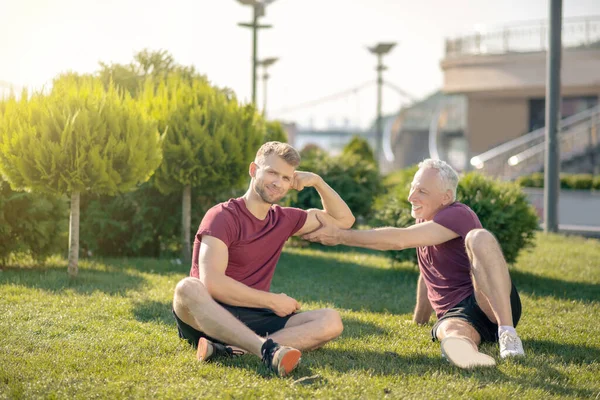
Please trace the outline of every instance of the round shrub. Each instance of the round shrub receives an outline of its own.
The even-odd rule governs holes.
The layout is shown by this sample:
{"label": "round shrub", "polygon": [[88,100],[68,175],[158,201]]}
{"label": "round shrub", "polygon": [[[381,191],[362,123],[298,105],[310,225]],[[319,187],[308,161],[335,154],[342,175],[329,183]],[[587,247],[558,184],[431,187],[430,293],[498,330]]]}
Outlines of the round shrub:
{"label": "round shrub", "polygon": [[60,253],[67,243],[68,234],[67,219],[69,207],[65,199],[47,195],[13,191],[8,183],[0,177],[0,264],[5,264],[11,254],[20,253],[27,254],[37,261],[41,261],[47,256]]}
{"label": "round shrub", "polygon": [[357,156],[363,160],[372,163],[376,165],[374,153],[369,144],[367,140],[359,136],[354,136],[351,141],[347,143],[343,149],[342,154],[346,156],[353,155]]}
{"label": "round shrub", "polygon": [[[321,176],[344,200],[357,218],[370,218],[375,197],[382,192],[383,188],[380,175],[375,165],[352,154],[335,157],[331,157],[321,150],[311,148],[310,150],[302,152],[302,161],[298,169],[313,172]],[[292,196],[289,202],[291,206],[307,209],[312,208],[322,208],[320,196],[315,188],[307,188]]]}

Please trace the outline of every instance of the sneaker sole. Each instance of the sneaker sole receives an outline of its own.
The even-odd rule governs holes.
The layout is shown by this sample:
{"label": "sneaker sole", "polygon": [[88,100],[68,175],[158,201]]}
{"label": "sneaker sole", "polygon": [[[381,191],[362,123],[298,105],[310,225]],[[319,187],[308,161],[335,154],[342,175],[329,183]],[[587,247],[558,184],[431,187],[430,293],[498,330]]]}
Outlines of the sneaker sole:
{"label": "sneaker sole", "polygon": [[197,348],[197,352],[196,356],[198,361],[203,362],[207,360],[207,356],[209,343],[207,339],[203,337],[202,336],[199,340]]}
{"label": "sneaker sole", "polygon": [[450,363],[460,368],[491,367],[496,365],[494,358],[485,354],[481,353],[474,349],[471,343],[465,339],[457,337],[446,337],[441,343],[442,354]]}
{"label": "sneaker sole", "polygon": [[300,361],[301,357],[301,352],[296,349],[288,349],[282,356],[278,363],[278,375],[283,377],[287,375],[297,366]]}

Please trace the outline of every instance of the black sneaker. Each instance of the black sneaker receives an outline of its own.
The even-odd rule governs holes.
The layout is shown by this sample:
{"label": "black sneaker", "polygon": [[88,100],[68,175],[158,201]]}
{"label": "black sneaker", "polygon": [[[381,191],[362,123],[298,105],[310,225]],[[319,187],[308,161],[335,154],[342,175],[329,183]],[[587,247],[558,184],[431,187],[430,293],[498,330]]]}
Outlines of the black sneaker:
{"label": "black sneaker", "polygon": [[301,353],[299,350],[286,346],[281,346],[273,341],[272,339],[268,339],[263,345],[261,350],[262,356],[262,360],[265,365],[279,376],[286,376],[297,366],[301,358]]}
{"label": "black sneaker", "polygon": [[204,362],[214,357],[224,357],[229,358],[239,356],[245,353],[239,350],[234,350],[230,347],[220,344],[211,342],[202,336],[199,340],[197,348],[197,357],[198,361]]}

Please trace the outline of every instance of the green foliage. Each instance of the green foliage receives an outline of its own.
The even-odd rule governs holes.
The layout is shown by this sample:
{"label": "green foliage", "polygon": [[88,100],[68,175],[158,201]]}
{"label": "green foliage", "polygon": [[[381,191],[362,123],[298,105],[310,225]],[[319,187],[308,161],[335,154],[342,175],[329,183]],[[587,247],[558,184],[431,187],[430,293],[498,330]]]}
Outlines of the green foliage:
{"label": "green foliage", "polygon": [[[560,175],[560,189],[583,190],[600,190],[600,176],[594,176],[591,174],[570,174],[564,173]],[[543,188],[544,186],[544,173],[532,173],[534,174],[524,176],[517,178],[516,182],[520,187]]]}
{"label": "green foliage", "polygon": [[152,51],[148,49],[144,49],[134,55],[134,60],[128,64],[107,64],[100,61],[100,69],[97,74],[99,78],[108,89],[113,82],[119,88],[128,92],[131,96],[136,97],[144,89],[144,83],[148,80],[158,83],[166,79],[170,74],[175,73],[189,81],[198,76],[193,66],[188,67],[177,64],[171,54],[165,50]]}
{"label": "green foliage", "polygon": [[[408,227],[415,223],[411,213],[411,206],[408,200],[408,196],[410,191],[410,186],[414,176],[418,169],[417,165],[400,170],[395,171],[384,178],[384,184],[387,192],[376,198],[373,208],[373,218],[370,224],[376,227],[386,226],[399,227]],[[393,261],[402,262],[406,261],[415,262],[417,261],[415,249],[407,249],[402,251],[388,251],[387,254]]]}
{"label": "green foliage", "polygon": [[126,190],[148,179],[160,162],[161,156],[159,136],[155,125],[141,107],[127,95],[123,97],[112,85],[106,91],[101,82],[93,78],[69,74],[55,80],[51,93],[47,96],[37,93],[30,96],[24,93],[20,100],[8,99],[0,126],[0,168],[14,188],[61,194],[76,192],[87,192],[103,194],[113,194]]}
{"label": "green foliage", "polygon": [[64,246],[67,240],[67,221],[68,209],[66,201],[62,198],[57,198],[47,195],[13,191],[8,183],[0,178],[0,264],[4,264],[11,254],[20,253],[27,253],[35,259],[40,261],[47,256],[59,252]]}
{"label": "green foliage", "polygon": [[264,136],[264,129],[261,125],[259,116],[251,105],[240,105],[235,98],[230,98],[221,91],[215,89],[203,78],[194,79],[190,84],[176,75],[171,75],[165,82],[161,82],[156,90],[148,85],[143,95],[143,100],[159,124],[159,128],[166,129],[163,142],[163,161],[155,175],[155,183],[158,189],[165,194],[180,191],[186,186],[199,189],[206,195],[216,195],[243,185],[247,178],[247,168]]}
{"label": "green foliage", "polygon": [[181,196],[165,195],[161,194],[150,182],[145,182],[139,189],[114,196],[99,196],[89,195],[82,198],[81,209],[81,224],[86,228],[81,231],[81,247],[90,252],[95,256],[126,256],[161,257],[174,251],[178,245],[181,216]]}
{"label": "green foliage", "polygon": [[590,174],[569,174],[567,175],[562,175],[560,178],[561,189],[587,190],[591,190],[593,186],[593,176]]}
{"label": "green foliage", "polygon": [[271,141],[276,141],[284,143],[287,143],[288,139],[287,134],[284,129],[282,125],[279,121],[267,121],[265,125],[266,132],[264,137],[263,142],[264,143]]}
{"label": "green foliage", "polygon": [[[538,228],[538,218],[534,209],[529,203],[525,195],[517,184],[497,181],[474,172],[461,177],[457,192],[457,201],[466,204],[478,215],[483,227],[493,233],[498,240],[508,263],[513,263],[521,250],[532,245],[534,237],[534,233]],[[401,227],[406,227],[414,224],[414,220],[410,216],[410,205],[407,199],[409,193],[412,176],[416,170],[416,166],[403,175],[403,179],[399,179],[398,185],[377,201],[375,217],[373,224],[377,226],[383,225]],[[408,260],[416,261],[416,252],[403,250],[390,252],[391,259],[403,261]]]}
{"label": "green foliage", "polygon": [[600,176],[595,176],[593,180],[592,187],[595,190],[600,190]]}
{"label": "green foliage", "polygon": [[544,188],[544,173],[533,173],[533,174],[522,176],[517,178],[515,182],[521,187]]}
{"label": "green foliage", "polygon": [[476,173],[470,173],[461,178],[457,193],[457,200],[471,207],[478,216],[484,228],[492,232],[500,243],[504,256],[508,263],[514,263],[520,250],[532,246],[535,232],[539,226],[538,218],[535,210],[529,203],[526,196],[517,185],[507,182],[502,182],[493,180]]}
{"label": "green foliage", "polygon": [[367,140],[363,138],[358,136],[354,136],[348,144],[344,148],[342,154],[345,155],[354,155],[365,161],[370,162],[376,165],[373,151],[370,146]]}
{"label": "green foliage", "polygon": [[[380,175],[375,165],[354,155],[344,155],[337,157],[331,157],[319,149],[310,149],[301,153],[302,159],[299,169],[316,173],[322,177],[346,202],[356,217],[369,218],[375,197],[382,192],[383,188]],[[306,209],[311,208],[322,208],[320,197],[314,188],[307,188],[297,194],[296,198],[291,201],[292,206]]]}

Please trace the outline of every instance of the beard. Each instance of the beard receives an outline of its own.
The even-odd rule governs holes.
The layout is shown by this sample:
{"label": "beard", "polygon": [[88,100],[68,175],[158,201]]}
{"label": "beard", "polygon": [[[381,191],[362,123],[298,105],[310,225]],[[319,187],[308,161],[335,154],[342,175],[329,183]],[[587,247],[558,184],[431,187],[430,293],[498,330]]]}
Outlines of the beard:
{"label": "beard", "polygon": [[278,203],[284,197],[285,193],[282,194],[278,196],[279,195],[273,195],[269,193],[265,185],[260,182],[257,181],[255,184],[255,190],[264,202],[272,205]]}

